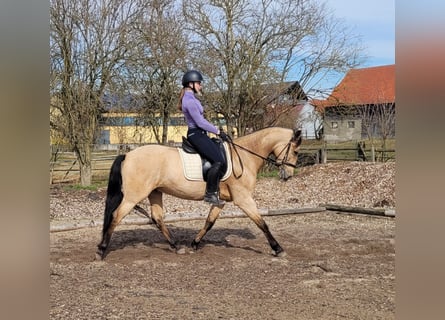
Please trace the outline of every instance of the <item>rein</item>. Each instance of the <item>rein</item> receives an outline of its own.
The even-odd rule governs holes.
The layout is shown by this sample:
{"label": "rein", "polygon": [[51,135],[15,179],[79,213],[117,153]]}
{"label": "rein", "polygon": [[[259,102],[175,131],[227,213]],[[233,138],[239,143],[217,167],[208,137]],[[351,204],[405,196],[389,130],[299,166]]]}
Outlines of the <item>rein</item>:
{"label": "rein", "polygon": [[[265,157],[259,154],[244,147],[233,142],[233,140],[229,137],[227,138],[229,138],[227,142],[232,145],[238,157],[239,162],[241,166],[241,174],[238,176],[234,173],[235,178],[238,179],[242,176],[244,169],[243,163],[237,149],[237,147],[246,151],[253,155],[257,156],[265,161],[278,167],[285,165],[291,166],[291,167],[295,168],[298,167],[294,164],[287,162],[288,155],[290,150],[291,141],[289,141],[286,145],[280,152],[277,156],[277,159],[278,159],[281,154],[286,150],[285,156],[284,157],[282,161],[278,162],[277,160],[267,157]],[[233,157],[232,159],[232,164],[233,162]],[[232,158],[232,154],[231,152],[231,156]]]}

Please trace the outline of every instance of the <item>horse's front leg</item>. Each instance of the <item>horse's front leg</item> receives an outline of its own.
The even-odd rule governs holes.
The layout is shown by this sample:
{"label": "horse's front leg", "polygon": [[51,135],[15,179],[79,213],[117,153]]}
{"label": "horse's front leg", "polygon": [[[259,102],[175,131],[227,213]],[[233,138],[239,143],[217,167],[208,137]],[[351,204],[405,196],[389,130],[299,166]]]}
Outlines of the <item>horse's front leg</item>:
{"label": "horse's front leg", "polygon": [[150,202],[151,212],[151,217],[153,221],[157,226],[169,243],[171,248],[178,252],[177,246],[164,222],[163,218],[164,214],[163,209],[162,192],[157,190],[153,190],[148,197]]}
{"label": "horse's front leg", "polygon": [[275,256],[279,256],[282,257],[286,255],[286,254],[280,245],[271,233],[268,226],[261,215],[259,213],[255,202],[251,196],[246,196],[238,197],[238,199],[234,199],[234,204],[241,208],[251,220],[253,220],[258,227],[262,230],[266,237],[273,251]]}
{"label": "horse's front leg", "polygon": [[224,206],[224,205],[217,206],[213,205],[212,206],[204,226],[199,232],[195,238],[192,242],[191,245],[194,250],[197,250],[200,242],[205,235],[213,226]]}

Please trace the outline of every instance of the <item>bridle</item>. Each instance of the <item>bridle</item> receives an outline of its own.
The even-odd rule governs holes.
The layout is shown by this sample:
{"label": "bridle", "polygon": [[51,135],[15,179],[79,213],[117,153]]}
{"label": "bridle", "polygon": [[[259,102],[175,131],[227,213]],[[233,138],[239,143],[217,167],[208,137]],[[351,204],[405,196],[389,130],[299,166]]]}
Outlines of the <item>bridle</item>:
{"label": "bridle", "polygon": [[[291,163],[287,162],[289,155],[291,145],[292,141],[292,137],[289,141],[284,147],[278,154],[275,159],[269,158],[270,157],[265,157],[238,144],[234,143],[232,139],[229,136],[227,142],[233,146],[233,149],[237,155],[241,168],[241,172],[239,176],[237,176],[234,171],[234,176],[237,180],[242,176],[244,169],[243,163],[239,154],[237,148],[239,148],[250,153],[251,154],[256,156],[262,159],[268,163],[274,165],[278,167],[285,165],[295,168],[297,167],[296,164]],[[279,160],[280,155],[284,153],[284,156],[282,160]],[[231,158],[233,153],[230,153]]]}
{"label": "bridle", "polygon": [[[274,164],[279,167],[283,165],[284,165],[290,166],[294,168],[298,167],[294,164],[289,162],[287,162],[289,156],[290,148],[292,142],[292,138],[280,152],[277,157],[277,160],[274,160]],[[282,161],[280,162],[276,161],[280,158],[279,157],[284,150],[286,150]]]}

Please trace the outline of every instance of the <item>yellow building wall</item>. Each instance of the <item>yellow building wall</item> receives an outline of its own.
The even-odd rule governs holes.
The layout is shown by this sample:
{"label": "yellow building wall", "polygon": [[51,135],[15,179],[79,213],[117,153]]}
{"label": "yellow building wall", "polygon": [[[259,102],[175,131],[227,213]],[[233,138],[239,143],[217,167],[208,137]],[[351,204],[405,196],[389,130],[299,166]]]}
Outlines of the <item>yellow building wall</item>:
{"label": "yellow building wall", "polygon": [[[101,125],[99,129],[101,131],[108,131],[109,135],[109,144],[145,144],[158,143],[151,127],[147,126],[125,125],[121,126],[113,125]],[[187,125],[169,125],[168,128],[167,138],[168,142],[182,143],[182,136],[186,136],[187,132]],[[103,118],[108,118],[112,117],[117,119],[120,118],[135,118],[139,115],[136,113],[102,113]],[[51,145],[68,143],[59,137],[61,136],[51,129],[50,134],[50,143]],[[57,113],[50,113],[50,117],[55,117]],[[172,117],[181,117],[183,114],[177,114]]]}
{"label": "yellow building wall", "polygon": [[[100,129],[109,131],[110,144],[140,144],[159,143],[156,139],[152,129],[149,127],[121,126],[104,126]],[[167,136],[168,141],[181,142],[182,140],[182,136],[186,136],[187,130],[187,126],[169,126]]]}
{"label": "yellow building wall", "polygon": [[[108,130],[109,134],[110,144],[143,144],[158,143],[152,130],[148,127],[139,127],[125,126],[121,127],[113,126],[103,126],[100,130]],[[168,142],[175,142],[177,143],[182,142],[182,136],[187,136],[187,126],[169,126],[168,131],[167,138]]]}
{"label": "yellow building wall", "polygon": [[[123,125],[125,126],[108,125],[104,126],[101,126],[100,131],[109,131],[109,144],[143,144],[158,143],[151,127],[145,126]],[[167,138],[168,142],[173,142],[178,143],[182,142],[182,136],[186,136],[187,132],[187,126],[185,125],[169,125],[168,128]],[[106,113],[102,115],[105,118],[128,118],[137,117],[138,113]],[[171,117],[181,118],[183,114],[175,114]],[[162,128],[158,129],[162,131]]]}

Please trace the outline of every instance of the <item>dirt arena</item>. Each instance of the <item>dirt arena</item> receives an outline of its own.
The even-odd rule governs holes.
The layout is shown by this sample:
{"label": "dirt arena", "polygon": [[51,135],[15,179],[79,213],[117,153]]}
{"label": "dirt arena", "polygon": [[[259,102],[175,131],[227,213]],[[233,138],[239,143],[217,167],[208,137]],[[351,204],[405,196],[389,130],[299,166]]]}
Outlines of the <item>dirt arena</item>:
{"label": "dirt arena", "polygon": [[[50,319],[305,319],[395,319],[395,218],[382,217],[321,211],[312,213],[264,217],[270,229],[288,255],[281,258],[274,257],[264,235],[249,218],[229,218],[222,216],[202,241],[200,250],[193,252],[189,243],[204,224],[203,220],[169,222],[168,226],[174,236],[185,249],[185,255],[172,252],[159,230],[153,225],[119,225],[112,237],[109,252],[104,261],[95,261],[95,251],[100,238],[101,226],[50,234]],[[57,201],[66,196],[54,191],[52,197],[51,222],[76,220],[64,215]],[[103,203],[103,190],[96,193],[77,194],[78,199],[88,199]],[[67,200],[77,198],[73,193],[61,203],[75,212],[73,203]],[[90,204],[90,218],[101,217],[102,212]],[[305,203],[282,193],[282,197],[292,205]],[[307,182],[311,174],[308,170],[299,180]],[[268,201],[264,195],[259,200],[261,208]],[[357,165],[348,165],[346,172],[350,174]],[[391,202],[393,198],[386,195],[381,201]],[[388,175],[388,167],[384,166],[381,175]],[[360,165],[362,171],[376,171]],[[257,189],[265,188],[263,181]],[[358,205],[355,203],[342,203],[346,205]],[[360,192],[354,198],[360,200]],[[335,179],[343,179],[338,174]]]}

